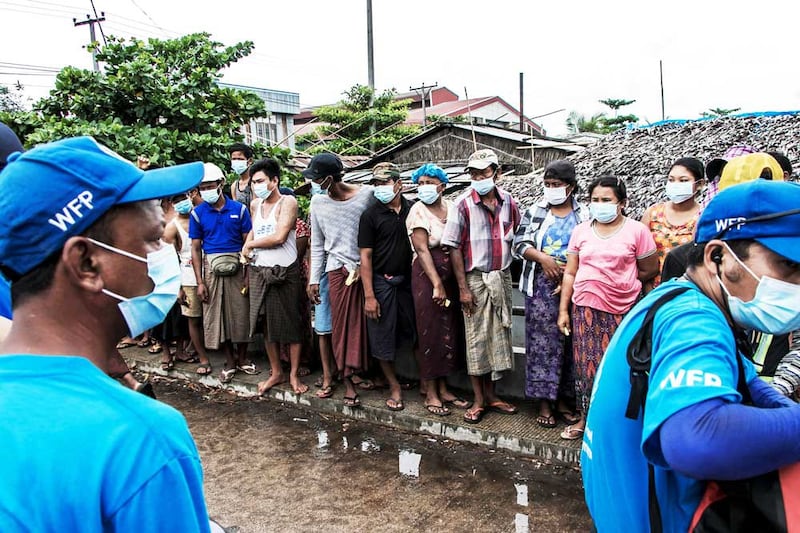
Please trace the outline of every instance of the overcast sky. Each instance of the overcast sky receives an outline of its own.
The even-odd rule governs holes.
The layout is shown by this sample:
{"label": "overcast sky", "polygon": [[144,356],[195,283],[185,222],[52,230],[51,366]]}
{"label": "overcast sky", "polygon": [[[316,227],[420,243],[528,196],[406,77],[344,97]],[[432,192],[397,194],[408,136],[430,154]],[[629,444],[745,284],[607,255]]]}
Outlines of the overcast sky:
{"label": "overcast sky", "polygon": [[[563,133],[568,112],[574,110],[588,115],[605,110],[598,100],[611,97],[637,100],[625,110],[651,122],[661,119],[659,60],[663,60],[666,118],[696,118],[702,111],[715,107],[759,111],[800,109],[796,32],[800,3],[772,0],[758,2],[683,0],[652,2],[627,0],[573,1],[373,0],[373,13],[376,87],[406,91],[412,86],[437,82],[464,97],[465,86],[470,97],[499,95],[515,107],[519,104],[519,72],[525,73],[524,108],[529,118],[563,109],[567,110],[538,120],[552,136]],[[167,38],[204,30],[226,45],[245,40],[255,41],[255,52],[225,73],[225,81],[299,93],[303,107],[334,102],[354,83],[367,83],[366,0],[216,0],[94,0],[97,11],[105,11],[104,31],[107,35]],[[46,93],[54,81],[53,74],[31,76],[32,71],[8,63],[59,68],[68,64],[91,69],[91,56],[80,47],[88,42],[88,26],[73,27],[72,17],[83,19],[92,9],[90,0],[0,0],[0,84],[10,85],[19,80],[36,96]]]}

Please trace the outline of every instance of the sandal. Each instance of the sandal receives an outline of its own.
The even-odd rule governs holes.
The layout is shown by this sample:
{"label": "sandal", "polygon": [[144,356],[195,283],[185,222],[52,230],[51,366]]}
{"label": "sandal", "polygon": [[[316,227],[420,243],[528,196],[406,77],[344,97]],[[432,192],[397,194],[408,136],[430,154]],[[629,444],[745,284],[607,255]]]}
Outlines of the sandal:
{"label": "sandal", "polygon": [[152,385],[153,384],[146,380],[144,382],[140,383],[136,386],[135,391],[140,393],[151,398],[156,399],[156,396]]}
{"label": "sandal", "polygon": [[256,375],[261,373],[251,361],[246,364],[242,365],[237,365],[235,369],[243,372],[248,375]]}
{"label": "sandal", "polygon": [[401,411],[404,409],[404,405],[402,399],[398,400],[390,397],[385,402],[388,409],[392,411]]}
{"label": "sandal", "polygon": [[581,420],[581,416],[574,412],[568,411],[557,411],[557,417],[568,425],[573,425]]}
{"label": "sandal", "polygon": [[349,396],[344,396],[343,400],[344,406],[352,408],[356,408],[361,406],[361,402],[358,394],[354,394],[356,395],[351,397]]}
{"label": "sandal", "polygon": [[465,422],[472,424],[476,424],[480,422],[485,414],[485,408],[481,407],[473,408],[466,411],[463,418]]}
{"label": "sandal", "polygon": [[174,369],[174,364],[172,360],[167,361],[161,360],[161,369],[164,371],[169,371]]}
{"label": "sandal", "polygon": [[224,369],[221,373],[219,378],[221,383],[229,383],[233,378],[237,370],[236,368],[231,368],[229,369]]}
{"label": "sandal", "polygon": [[466,400],[457,396],[451,400],[443,400],[443,404],[447,405],[451,405],[454,407],[461,409],[467,409],[472,406],[472,402]]}
{"label": "sandal", "polygon": [[210,375],[213,371],[212,366],[210,363],[202,363],[197,367],[196,372],[197,374],[202,376],[206,375]]}
{"label": "sandal", "polygon": [[182,358],[176,357],[174,360],[177,362],[191,364],[199,363],[199,359],[195,356],[190,356],[186,358]]}
{"label": "sandal", "polygon": [[536,419],[536,423],[540,426],[544,428],[553,428],[557,426],[556,417],[552,414],[548,415],[539,415]]}
{"label": "sandal", "polygon": [[323,377],[321,376],[319,377],[318,377],[314,383],[314,386],[318,388],[324,387],[323,386]]}
{"label": "sandal", "polygon": [[135,346],[137,346],[136,342],[121,341],[117,343],[116,348],[118,350],[127,348]]}
{"label": "sandal", "polygon": [[150,338],[146,338],[148,339],[143,339],[137,342],[136,345],[137,346],[141,348],[144,348],[150,346],[154,341],[154,339]]}
{"label": "sandal", "polygon": [[448,408],[443,405],[425,404],[427,411],[435,415],[440,416],[447,416],[451,414],[451,412]]}
{"label": "sandal", "polygon": [[334,389],[332,385],[327,385],[329,386],[321,387],[316,393],[316,397],[322,399],[332,398]]}
{"label": "sandal", "polygon": [[488,409],[501,414],[512,415],[517,413],[517,408],[510,404],[501,400],[499,400],[488,404]]}
{"label": "sandal", "polygon": [[162,353],[163,349],[162,344],[155,340],[147,351],[152,354]]}
{"label": "sandal", "polygon": [[582,438],[585,430],[582,428],[577,428],[573,426],[569,426],[563,430],[560,435],[561,439],[568,440],[577,440]]}

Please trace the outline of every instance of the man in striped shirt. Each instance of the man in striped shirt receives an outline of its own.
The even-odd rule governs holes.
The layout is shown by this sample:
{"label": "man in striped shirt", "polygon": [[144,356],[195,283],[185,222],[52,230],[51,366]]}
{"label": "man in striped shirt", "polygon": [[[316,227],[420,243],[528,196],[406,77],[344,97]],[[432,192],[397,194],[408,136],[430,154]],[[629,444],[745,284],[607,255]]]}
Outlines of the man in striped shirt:
{"label": "man in striped shirt", "polygon": [[513,369],[513,355],[511,339],[511,277],[509,269],[512,260],[511,247],[515,232],[520,222],[520,214],[517,204],[510,194],[494,185],[494,180],[499,174],[498,156],[490,149],[477,150],[470,156],[466,169],[471,179],[471,187],[455,202],[455,216],[448,218],[441,245],[450,249],[453,268],[459,287],[460,299],[464,313],[467,351],[467,368],[475,396],[474,405],[464,414],[465,422],[479,423],[488,409],[507,415],[517,413],[515,407],[496,396],[493,382],[501,378],[503,371]]}

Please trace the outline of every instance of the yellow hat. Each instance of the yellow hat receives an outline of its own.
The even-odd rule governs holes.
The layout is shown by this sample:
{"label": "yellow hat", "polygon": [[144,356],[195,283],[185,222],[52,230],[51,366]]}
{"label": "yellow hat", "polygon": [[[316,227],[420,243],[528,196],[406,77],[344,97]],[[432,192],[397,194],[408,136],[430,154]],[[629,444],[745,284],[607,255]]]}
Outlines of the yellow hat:
{"label": "yellow hat", "polygon": [[783,175],[783,171],[779,163],[773,157],[766,153],[759,152],[736,157],[730,160],[723,169],[719,184],[720,191],[728,187],[760,178],[769,179],[775,181],[784,181]]}

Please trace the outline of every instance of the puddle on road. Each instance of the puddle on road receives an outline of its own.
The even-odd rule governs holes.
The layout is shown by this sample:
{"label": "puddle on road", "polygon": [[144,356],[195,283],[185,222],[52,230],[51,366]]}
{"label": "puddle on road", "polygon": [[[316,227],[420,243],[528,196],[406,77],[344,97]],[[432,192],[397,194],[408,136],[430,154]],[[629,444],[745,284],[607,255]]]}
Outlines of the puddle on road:
{"label": "puddle on road", "polygon": [[[274,530],[313,531],[328,523],[335,530],[384,530],[379,525],[392,526],[391,531],[424,530],[528,532],[533,531],[586,531],[589,524],[583,501],[579,474],[569,469],[555,468],[527,459],[439,438],[405,433],[337,417],[329,417],[268,401],[207,402],[159,388],[158,396],[184,412],[201,453],[205,476],[205,488],[212,516],[219,517],[224,525],[240,525],[243,532]],[[262,494],[262,499],[242,499],[242,486],[250,493]]]}

